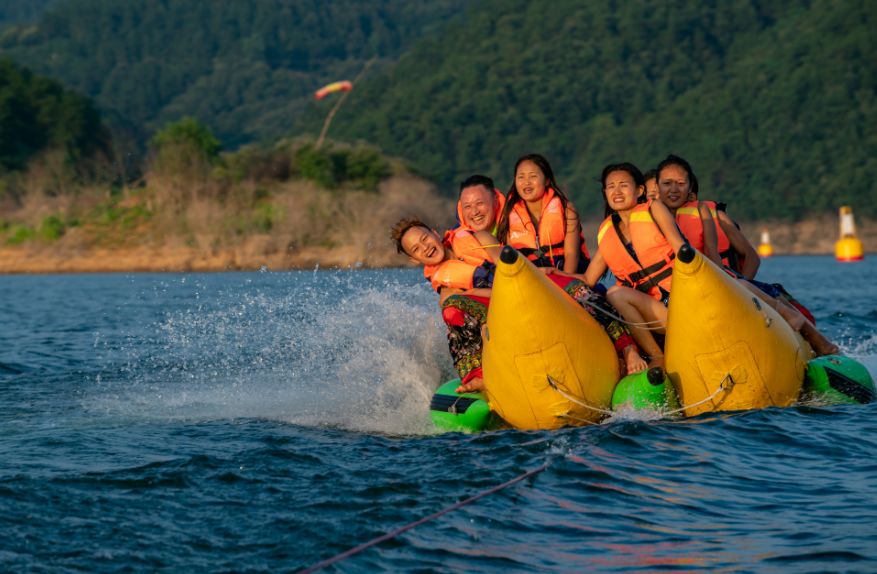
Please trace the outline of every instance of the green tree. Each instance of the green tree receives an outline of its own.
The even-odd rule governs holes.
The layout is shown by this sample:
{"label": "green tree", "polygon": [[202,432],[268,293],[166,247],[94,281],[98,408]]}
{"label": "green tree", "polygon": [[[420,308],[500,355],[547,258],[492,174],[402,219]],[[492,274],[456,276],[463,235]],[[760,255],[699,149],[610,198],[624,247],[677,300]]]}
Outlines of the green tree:
{"label": "green tree", "polygon": [[159,173],[169,176],[181,176],[188,179],[207,176],[212,165],[218,161],[221,144],[207,127],[194,118],[186,117],[168,125],[154,135],[150,142],[150,147],[154,155],[153,168]]}

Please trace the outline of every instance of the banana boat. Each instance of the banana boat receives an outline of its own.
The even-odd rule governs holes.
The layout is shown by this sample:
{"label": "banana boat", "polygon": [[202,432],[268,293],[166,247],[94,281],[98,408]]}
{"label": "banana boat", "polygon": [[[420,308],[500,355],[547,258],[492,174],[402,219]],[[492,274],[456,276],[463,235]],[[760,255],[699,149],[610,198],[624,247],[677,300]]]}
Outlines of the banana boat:
{"label": "banana boat", "polygon": [[497,265],[484,337],[483,358],[485,393],[490,408],[511,426],[521,429],[545,429],[599,422],[610,407],[612,393],[619,376],[619,365],[613,345],[602,327],[582,308],[529,261],[511,247],[504,247]]}
{"label": "banana boat", "polygon": [[520,429],[550,429],[564,426],[599,422],[609,409],[629,408],[695,416],[706,412],[744,410],[790,405],[801,399],[817,399],[823,404],[864,404],[877,400],[877,387],[865,366],[846,356],[813,357],[809,345],[770,306],[697,251],[686,245],[679,250],[674,266],[665,349],[666,378],[658,368],[619,379],[619,368],[613,346],[599,324],[530,262],[511,248],[504,248],[497,266],[483,347],[485,393],[456,394],[457,380],[447,384],[438,390],[431,406],[434,423],[442,430],[479,431],[502,426],[488,414],[498,414],[507,424]]}
{"label": "banana boat", "polygon": [[679,250],[674,266],[665,345],[666,370],[676,389],[686,416],[693,416],[704,412],[753,409],[771,406],[787,406],[796,401],[801,390],[807,362],[812,356],[809,347],[776,311],[697,251],[686,245]]}

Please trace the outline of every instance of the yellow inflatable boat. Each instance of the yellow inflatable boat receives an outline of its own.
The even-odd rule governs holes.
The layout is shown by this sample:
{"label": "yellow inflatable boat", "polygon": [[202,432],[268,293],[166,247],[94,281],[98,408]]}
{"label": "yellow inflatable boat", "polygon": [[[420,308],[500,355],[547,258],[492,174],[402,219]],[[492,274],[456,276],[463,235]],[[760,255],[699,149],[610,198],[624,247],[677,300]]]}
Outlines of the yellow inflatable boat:
{"label": "yellow inflatable boat", "polygon": [[[518,429],[545,429],[600,422],[611,409],[612,395],[620,376],[615,349],[602,327],[578,304],[514,249],[505,247],[498,262],[484,336],[483,363],[486,401],[493,412]],[[665,349],[666,370],[686,417],[706,412],[740,410],[791,405],[799,396],[812,350],[774,309],[694,249],[685,246],[679,251],[674,266]]]}
{"label": "yellow inflatable boat", "polygon": [[610,408],[612,392],[619,377],[619,365],[613,345],[602,327],[570,297],[513,248],[505,247],[497,265],[484,337],[483,358],[485,393],[491,409],[511,425],[520,429],[549,429],[563,426],[599,422]]}
{"label": "yellow inflatable boat", "polygon": [[674,265],[665,348],[666,370],[676,389],[685,414],[691,416],[710,411],[740,410],[791,405],[797,398],[801,389],[807,362],[811,357],[811,349],[775,310],[701,254],[685,245],[679,252]]}

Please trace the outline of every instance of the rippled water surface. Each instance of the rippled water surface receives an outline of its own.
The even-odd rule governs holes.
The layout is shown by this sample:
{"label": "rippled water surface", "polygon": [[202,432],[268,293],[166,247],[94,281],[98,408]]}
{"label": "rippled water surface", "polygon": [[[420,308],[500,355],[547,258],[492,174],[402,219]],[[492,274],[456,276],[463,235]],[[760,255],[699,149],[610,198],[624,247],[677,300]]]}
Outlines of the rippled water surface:
{"label": "rippled water surface", "polygon": [[[477,436],[433,433],[427,411],[431,391],[452,373],[434,295],[415,270],[269,273],[0,276],[0,571],[105,572],[133,571],[290,572],[314,564],[545,465],[544,470],[332,565],[327,571],[462,572],[676,571],[741,572],[877,572],[877,406],[808,406],[703,416],[682,421],[617,420],[595,427],[546,432],[500,431]],[[827,257],[774,258],[764,263],[760,278],[782,282],[814,311],[822,329],[877,374],[877,256],[844,266]]]}

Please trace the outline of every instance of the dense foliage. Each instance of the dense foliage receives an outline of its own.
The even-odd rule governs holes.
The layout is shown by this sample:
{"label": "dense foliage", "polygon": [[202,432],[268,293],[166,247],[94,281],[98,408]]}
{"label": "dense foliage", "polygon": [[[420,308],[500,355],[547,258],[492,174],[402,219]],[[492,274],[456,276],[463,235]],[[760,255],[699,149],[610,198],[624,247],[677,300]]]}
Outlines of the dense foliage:
{"label": "dense foliage", "polygon": [[53,5],[60,3],[65,0],[2,0],[0,3],[0,28],[7,25],[32,21],[42,13]]}
{"label": "dense foliage", "polygon": [[877,215],[877,126],[877,46],[873,31],[877,21],[877,4],[850,0],[717,2],[668,2],[600,0],[588,3],[520,0],[495,0],[471,11],[464,24],[421,42],[389,70],[366,85],[336,117],[335,137],[366,138],[392,153],[406,155],[425,173],[449,186],[472,172],[487,172],[504,186],[511,182],[515,157],[534,151],[548,155],[561,181],[587,216],[600,214],[598,176],[604,164],[625,160],[650,168],[670,152],[687,157],[698,171],[704,196],[730,202],[732,213],[748,218],[779,217],[796,218],[852,201],[862,213]]}
{"label": "dense foliage", "polygon": [[[329,135],[336,140],[365,141],[412,162],[416,169],[451,192],[462,176],[485,171],[506,188],[517,156],[535,151],[550,157],[559,179],[586,217],[601,213],[597,177],[604,163],[631,160],[645,169],[672,152],[690,159],[699,175],[704,197],[730,202],[732,213],[743,218],[800,217],[851,202],[860,214],[877,215],[877,89],[876,3],[851,0],[734,0],[729,2],[659,1],[488,0],[411,3],[404,0],[259,0],[64,0],[43,13],[37,25],[8,29],[0,38],[1,52],[94,98],[104,111],[116,113],[149,134],[187,115],[214,132],[227,150],[245,142],[270,140],[291,133],[318,132],[332,101],[312,102],[312,90],[328,81],[355,77],[373,56],[379,59],[337,113]],[[338,173],[357,173],[359,158],[328,151],[312,158],[304,147],[295,159],[307,177],[331,183]],[[23,139],[22,150],[1,152],[19,163],[34,145]],[[29,125],[32,116],[15,114],[9,120]],[[370,185],[376,175],[365,173],[356,177]]]}
{"label": "dense foliage", "polygon": [[417,4],[402,0],[260,0],[252,3],[235,0],[68,0],[43,14],[37,25],[8,30],[0,40],[0,50],[38,73],[59,79],[97,101],[102,108],[113,110],[149,132],[188,114],[209,125],[227,146],[284,135],[319,85],[339,79],[353,79],[370,58],[389,59],[455,12],[465,0],[442,0]]}
{"label": "dense foliage", "polygon": [[23,169],[31,159],[41,152],[49,150],[60,150],[68,162],[73,163],[107,147],[106,133],[101,124],[99,114],[90,100],[65,88],[58,82],[34,75],[16,66],[8,60],[0,59],[0,172]]}

